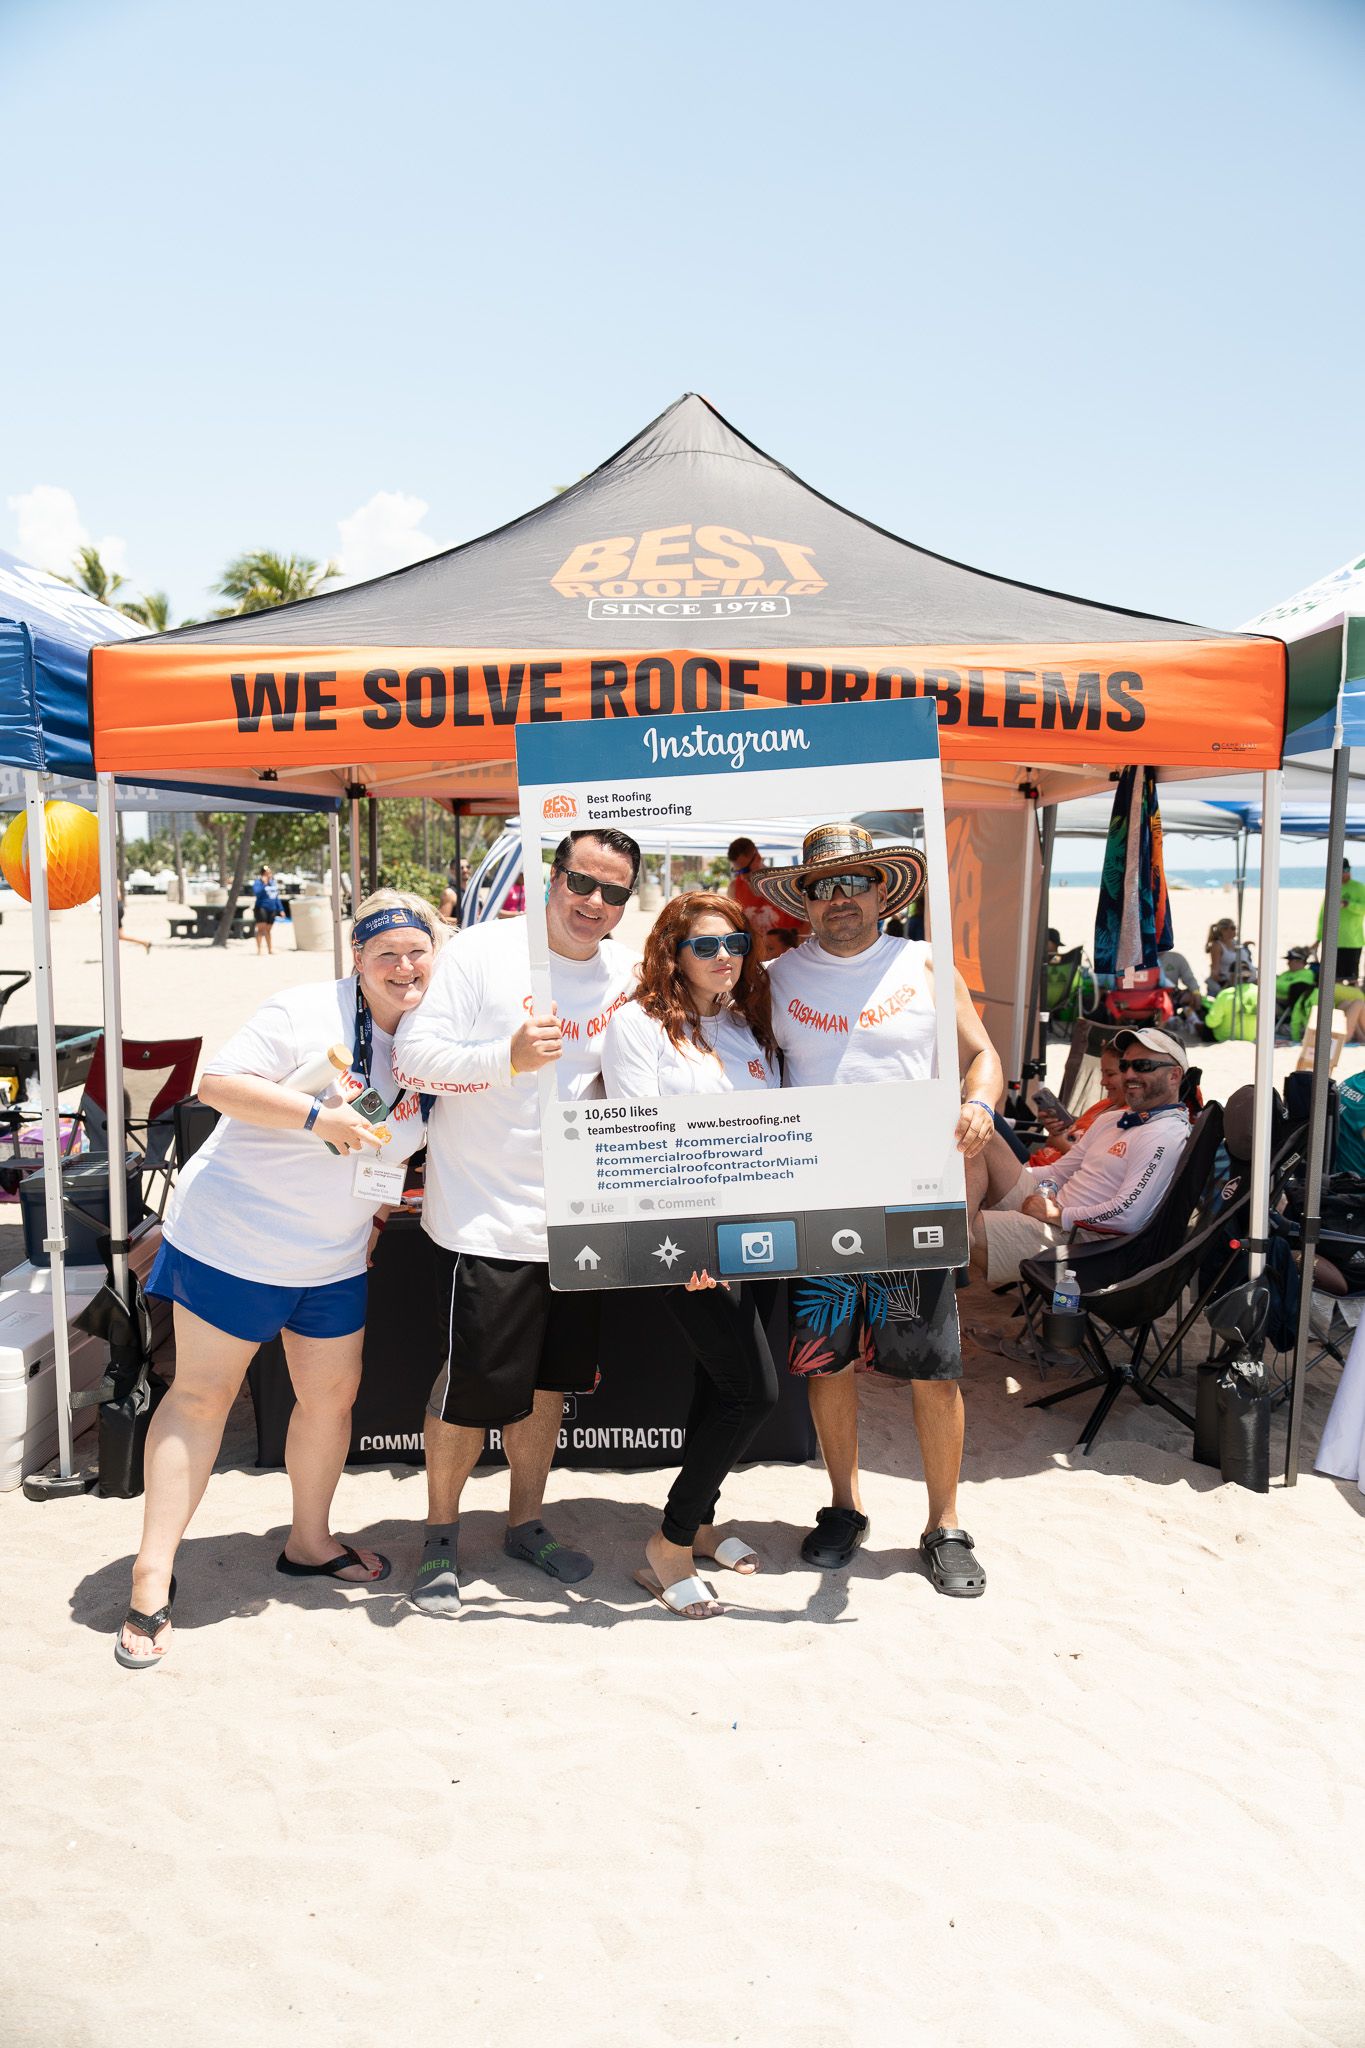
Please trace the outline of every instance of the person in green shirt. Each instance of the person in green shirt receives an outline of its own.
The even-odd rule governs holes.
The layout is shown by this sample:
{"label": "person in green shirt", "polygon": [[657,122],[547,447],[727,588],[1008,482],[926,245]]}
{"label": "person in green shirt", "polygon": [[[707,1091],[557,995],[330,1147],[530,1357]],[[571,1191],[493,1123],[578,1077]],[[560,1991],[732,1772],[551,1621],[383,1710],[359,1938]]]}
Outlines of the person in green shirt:
{"label": "person in green shirt", "polygon": [[[1354,982],[1359,980],[1361,952],[1365,942],[1365,885],[1352,880],[1350,861],[1343,860],[1336,973],[1339,980]],[[1316,941],[1312,951],[1316,954],[1321,944],[1326,904],[1325,899],[1319,915]]]}

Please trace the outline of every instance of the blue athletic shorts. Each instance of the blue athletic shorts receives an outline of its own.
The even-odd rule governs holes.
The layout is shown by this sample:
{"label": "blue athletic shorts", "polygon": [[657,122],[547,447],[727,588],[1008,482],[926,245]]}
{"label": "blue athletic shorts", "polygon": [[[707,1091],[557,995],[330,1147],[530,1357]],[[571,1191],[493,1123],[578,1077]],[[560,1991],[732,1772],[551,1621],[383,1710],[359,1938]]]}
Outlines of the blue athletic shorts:
{"label": "blue athletic shorts", "polygon": [[315,1338],[334,1338],[352,1334],[365,1326],[367,1281],[366,1274],[323,1285],[292,1287],[248,1281],[185,1255],[164,1239],[144,1287],[145,1293],[174,1301],[202,1320],[235,1337],[259,1343],[269,1342],[284,1330]]}

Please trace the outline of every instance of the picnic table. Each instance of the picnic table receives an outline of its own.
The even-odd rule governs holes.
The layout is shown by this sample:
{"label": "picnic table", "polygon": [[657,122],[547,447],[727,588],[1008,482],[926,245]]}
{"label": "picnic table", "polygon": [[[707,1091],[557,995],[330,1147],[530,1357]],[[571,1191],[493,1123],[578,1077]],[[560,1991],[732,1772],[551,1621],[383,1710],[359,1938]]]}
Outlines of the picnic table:
{"label": "picnic table", "polygon": [[[216,936],[224,905],[190,905],[171,915],[169,922],[171,938],[211,940]],[[254,929],[253,917],[254,897],[238,898],[229,935],[239,939],[251,936]]]}

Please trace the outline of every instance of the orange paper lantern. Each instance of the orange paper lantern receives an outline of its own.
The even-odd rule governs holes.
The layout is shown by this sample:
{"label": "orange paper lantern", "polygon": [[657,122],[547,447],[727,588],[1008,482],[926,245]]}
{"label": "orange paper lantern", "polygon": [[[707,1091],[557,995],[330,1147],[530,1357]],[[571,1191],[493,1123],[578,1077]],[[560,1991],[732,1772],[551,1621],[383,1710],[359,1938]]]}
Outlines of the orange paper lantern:
{"label": "orange paper lantern", "polygon": [[[77,907],[97,896],[99,885],[99,845],[96,815],[77,805],[63,801],[48,801],[44,806],[49,904],[53,910]],[[31,901],[26,812],[22,811],[12,820],[0,841],[0,870],[16,893]]]}

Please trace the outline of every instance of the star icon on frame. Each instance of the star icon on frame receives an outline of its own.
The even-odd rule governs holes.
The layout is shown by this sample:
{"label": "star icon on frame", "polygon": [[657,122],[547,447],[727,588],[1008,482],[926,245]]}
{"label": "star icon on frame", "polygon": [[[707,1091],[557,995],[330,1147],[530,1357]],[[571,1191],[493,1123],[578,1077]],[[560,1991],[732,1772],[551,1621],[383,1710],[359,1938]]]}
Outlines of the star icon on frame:
{"label": "star icon on frame", "polygon": [[682,1248],[673,1243],[670,1237],[666,1236],[654,1252],[653,1256],[661,1261],[670,1272],[677,1260],[683,1256]]}

